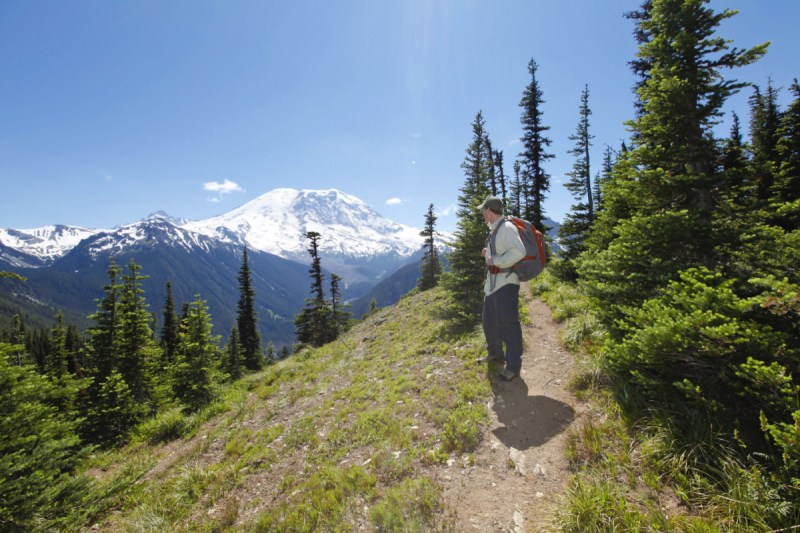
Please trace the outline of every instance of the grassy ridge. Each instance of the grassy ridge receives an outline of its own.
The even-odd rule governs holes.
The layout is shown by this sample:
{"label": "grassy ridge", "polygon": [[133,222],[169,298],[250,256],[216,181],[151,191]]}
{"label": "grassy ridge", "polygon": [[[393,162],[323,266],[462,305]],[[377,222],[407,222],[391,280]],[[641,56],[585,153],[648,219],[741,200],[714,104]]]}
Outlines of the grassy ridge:
{"label": "grassy ridge", "polygon": [[94,481],[85,506],[67,520],[72,527],[98,525],[100,530],[271,531],[353,530],[358,529],[420,531],[452,529],[452,521],[442,503],[441,488],[431,472],[453,454],[468,454],[475,449],[488,419],[485,401],[492,393],[483,367],[473,364],[484,349],[482,334],[452,335],[442,318],[446,304],[444,292],[437,289],[406,297],[395,306],[378,311],[339,340],[319,349],[305,351],[244,379],[221,392],[219,401],[191,418],[178,411],[166,412],[139,428],[137,440],[125,449],[96,457],[85,474]]}

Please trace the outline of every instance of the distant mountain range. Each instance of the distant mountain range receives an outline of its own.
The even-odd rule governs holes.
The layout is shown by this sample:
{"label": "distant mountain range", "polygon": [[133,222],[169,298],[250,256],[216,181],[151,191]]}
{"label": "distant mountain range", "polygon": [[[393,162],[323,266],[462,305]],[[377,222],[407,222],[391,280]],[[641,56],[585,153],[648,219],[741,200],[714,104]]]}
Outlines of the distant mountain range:
{"label": "distant mountain range", "polygon": [[235,320],[238,285],[237,277],[243,249],[248,248],[263,338],[281,345],[293,342],[293,320],[308,295],[310,283],[306,231],[317,231],[322,235],[319,249],[324,270],[339,274],[346,284],[345,296],[352,299],[362,296],[380,281],[419,255],[423,240],[418,230],[385,219],[357,198],[336,190],[314,190],[275,189],[225,214],[207,220],[190,222],[158,212],[141,221],[106,230],[60,225],[31,229],[0,229],[0,270],[15,271],[29,279],[25,284],[4,280],[0,286],[0,314],[9,315],[15,308],[30,316],[51,320],[58,309],[83,326],[96,307],[95,299],[102,296],[102,287],[108,282],[107,269],[112,258],[122,266],[134,259],[148,278],[142,283],[152,312],[160,316],[167,281],[171,281],[176,305],[193,300],[198,292],[209,304],[217,334],[226,335]]}

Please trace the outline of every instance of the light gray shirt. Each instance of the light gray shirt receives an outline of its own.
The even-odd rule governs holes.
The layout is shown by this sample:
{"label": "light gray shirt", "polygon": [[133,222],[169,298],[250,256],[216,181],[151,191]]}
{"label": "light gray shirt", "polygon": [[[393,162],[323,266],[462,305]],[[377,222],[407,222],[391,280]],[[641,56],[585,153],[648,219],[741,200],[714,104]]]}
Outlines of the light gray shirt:
{"label": "light gray shirt", "polygon": [[[493,233],[498,225],[502,224],[498,230],[495,239],[495,252],[492,256],[493,264],[500,268],[509,268],[525,257],[525,248],[517,229],[512,223],[507,223],[504,216],[488,226]],[[498,274],[492,274],[487,271],[487,275],[484,285],[484,291],[487,296],[509,284],[521,284],[516,274],[512,272],[502,272]],[[487,250],[487,254],[491,254],[491,250]]]}

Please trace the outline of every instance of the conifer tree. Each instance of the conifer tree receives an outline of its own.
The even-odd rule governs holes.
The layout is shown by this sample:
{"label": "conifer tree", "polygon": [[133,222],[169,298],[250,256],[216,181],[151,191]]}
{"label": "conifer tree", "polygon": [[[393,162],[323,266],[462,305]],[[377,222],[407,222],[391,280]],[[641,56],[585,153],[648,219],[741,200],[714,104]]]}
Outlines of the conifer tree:
{"label": "conifer tree", "polygon": [[208,404],[214,397],[214,388],[219,368],[218,337],[212,336],[212,323],[207,311],[207,304],[198,294],[194,302],[190,304],[187,320],[182,324],[173,381],[173,389],[176,396],[184,405],[188,411],[195,411]]}
{"label": "conifer tree", "polygon": [[98,308],[96,312],[89,317],[96,323],[88,332],[90,337],[89,344],[89,353],[91,370],[95,385],[101,384],[118,365],[117,356],[119,348],[120,324],[119,301],[122,287],[119,283],[120,268],[112,259],[109,264],[108,271],[109,283],[104,286],[104,297],[97,301]]}
{"label": "conifer tree", "polygon": [[136,402],[141,405],[152,399],[154,365],[158,358],[158,351],[155,345],[150,327],[151,316],[147,308],[141,283],[147,277],[140,275],[141,267],[132,259],[127,266],[127,273],[123,274],[119,305],[120,319],[120,341],[116,368],[123,377],[130,388]]}
{"label": "conifer tree", "polygon": [[483,297],[482,285],[485,274],[485,262],[480,252],[485,245],[488,231],[480,210],[481,205],[490,192],[487,184],[489,173],[489,159],[486,140],[488,138],[482,112],[478,112],[472,125],[473,139],[466,151],[466,156],[461,166],[465,174],[465,181],[460,190],[458,201],[456,238],[450,257],[450,271],[442,276],[442,282],[450,297],[450,308],[458,324],[469,327],[479,321],[482,307]]}
{"label": "conifer tree", "polygon": [[518,159],[514,164],[514,179],[511,184],[510,189],[510,195],[508,205],[508,210],[513,216],[520,217],[522,216],[521,203],[523,198],[524,180],[522,176],[522,170],[520,161]]}
{"label": "conifer tree", "polygon": [[330,289],[331,300],[330,298],[332,320],[335,330],[333,336],[335,340],[342,333],[348,329],[349,320],[352,314],[346,310],[348,306],[342,301],[342,293],[340,287],[341,277],[336,274],[331,274]]}
{"label": "conifer tree", "polygon": [[796,78],[790,88],[794,98],[782,118],[779,131],[780,136],[777,147],[777,151],[780,162],[773,194],[776,203],[788,204],[782,209],[782,215],[779,221],[786,230],[795,230],[800,229],[800,179],[800,87]]}
{"label": "conifer tree", "polygon": [[224,370],[232,381],[239,379],[242,375],[242,369],[244,364],[239,337],[238,328],[234,325],[231,330],[227,344],[225,349]]}
{"label": "conifer tree", "polygon": [[425,238],[424,245],[424,254],[421,263],[421,274],[417,284],[418,288],[423,291],[433,288],[438,284],[438,280],[441,273],[441,266],[435,243],[435,226],[437,219],[434,210],[434,205],[430,203],[426,216],[424,229],[419,234]]}
{"label": "conifer tree", "polygon": [[315,346],[320,346],[334,339],[333,328],[333,321],[331,315],[331,309],[325,298],[324,283],[324,277],[321,266],[321,260],[318,249],[321,236],[318,232],[310,231],[306,235],[310,242],[309,253],[312,259],[311,267],[309,271],[312,280],[311,289],[312,298],[307,298],[304,309],[296,316],[295,321],[296,337],[300,343]]}
{"label": "conifer tree", "polygon": [[42,519],[45,514],[65,515],[71,507],[79,504],[86,488],[84,483],[73,477],[74,471],[87,456],[89,449],[82,447],[76,431],[78,421],[54,408],[63,394],[49,378],[39,375],[32,366],[18,366],[11,362],[22,346],[0,343],[0,479],[2,483],[0,502],[0,528],[6,531],[33,531],[42,529]]}
{"label": "conifer tree", "polygon": [[765,95],[758,86],[754,86],[754,92],[749,100],[751,113],[750,130],[750,144],[752,152],[752,166],[755,173],[756,185],[756,194],[758,198],[765,201],[769,199],[779,164],[778,153],[779,130],[781,118],[777,102],[778,93],[769,79]]}
{"label": "conifer tree", "polygon": [[179,320],[175,312],[175,306],[172,291],[172,284],[168,281],[166,284],[166,294],[163,312],[163,324],[161,334],[161,342],[164,358],[166,362],[170,362],[174,361],[178,341],[179,329]]}
{"label": "conifer tree", "polygon": [[255,309],[255,293],[253,288],[248,258],[247,248],[245,248],[238,277],[240,293],[238,304],[237,326],[246,368],[250,370],[258,370],[262,367],[261,342],[257,327],[257,319]]}
{"label": "conifer tree", "polygon": [[[638,56],[650,68],[638,91],[642,114],[628,125],[634,133],[633,147],[617,162],[613,184],[606,192],[604,217],[613,222],[600,225],[611,241],[593,240],[598,254],[581,275],[590,277],[590,290],[597,290],[601,301],[636,306],[675,276],[680,269],[713,264],[714,237],[711,224],[715,201],[712,192],[726,181],[717,171],[718,152],[712,129],[716,125],[724,101],[745,84],[723,78],[722,71],[751,63],[764,54],[766,44],[747,50],[730,49],[728,41],[714,35],[716,27],[734,13],[728,10],[716,15],[702,0],[653,0],[647,15],[641,18],[638,29],[643,36]],[[621,308],[605,305],[603,312]]]}
{"label": "conifer tree", "polygon": [[507,177],[504,173],[504,167],[503,163],[504,155],[503,151],[494,150],[493,155],[493,159],[495,167],[495,174],[498,184],[498,193],[503,201],[504,205],[508,205],[508,190]]}
{"label": "conifer tree", "polygon": [[589,234],[595,215],[591,180],[589,152],[592,136],[589,132],[589,118],[591,111],[588,104],[589,92],[587,84],[581,95],[580,117],[576,132],[568,138],[576,143],[569,153],[576,158],[571,172],[566,174],[571,178],[565,185],[578,203],[572,205],[571,209],[559,230],[559,235],[562,245],[561,257],[564,261],[558,270],[559,274],[567,279],[575,279],[576,275],[573,262],[586,248],[586,240]]}
{"label": "conifer tree", "polygon": [[555,155],[546,152],[552,141],[545,134],[550,128],[544,125],[543,116],[543,94],[536,76],[538,65],[532,58],[528,65],[528,70],[532,80],[525,89],[519,105],[523,110],[521,117],[523,132],[522,142],[524,149],[519,155],[524,168],[523,179],[524,206],[519,206],[522,216],[533,224],[543,233],[546,229],[543,224],[544,214],[544,201],[550,188],[550,177],[544,169],[545,163]]}

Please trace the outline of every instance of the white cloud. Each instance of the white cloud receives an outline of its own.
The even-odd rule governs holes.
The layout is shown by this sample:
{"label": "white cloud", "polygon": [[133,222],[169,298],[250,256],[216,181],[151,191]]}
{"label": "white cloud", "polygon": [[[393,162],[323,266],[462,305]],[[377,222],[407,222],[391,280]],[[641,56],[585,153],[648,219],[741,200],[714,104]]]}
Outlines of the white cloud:
{"label": "white cloud", "polygon": [[389,206],[398,205],[402,203],[401,199],[397,197],[393,197],[385,201],[385,203]]}
{"label": "white cloud", "polygon": [[207,182],[203,183],[203,189],[215,193],[215,196],[208,198],[208,201],[214,203],[220,202],[223,196],[235,192],[243,192],[244,190],[236,183],[226,178],[223,182]]}
{"label": "white cloud", "polygon": [[228,194],[232,192],[242,192],[243,190],[238,184],[226,178],[223,182],[207,182],[203,183],[204,190],[215,192],[219,194]]}

